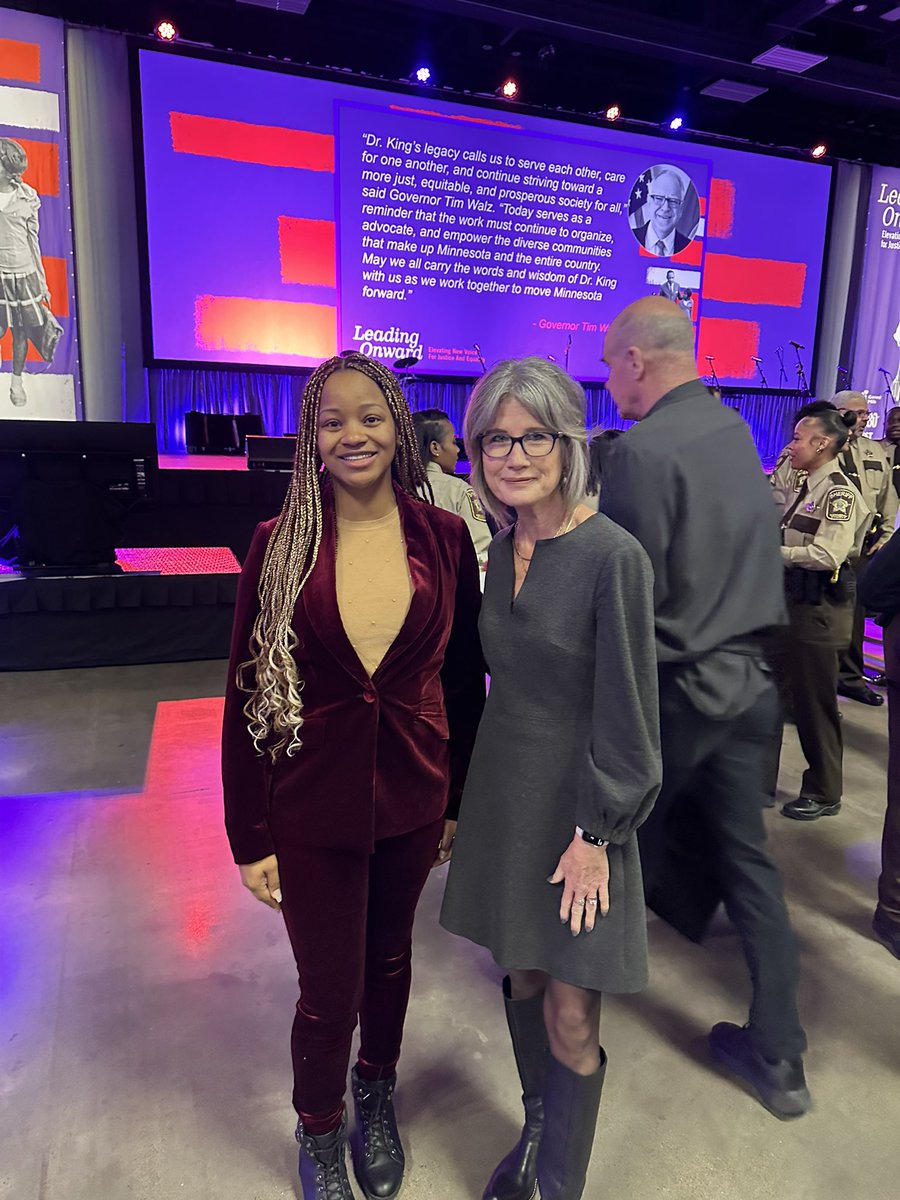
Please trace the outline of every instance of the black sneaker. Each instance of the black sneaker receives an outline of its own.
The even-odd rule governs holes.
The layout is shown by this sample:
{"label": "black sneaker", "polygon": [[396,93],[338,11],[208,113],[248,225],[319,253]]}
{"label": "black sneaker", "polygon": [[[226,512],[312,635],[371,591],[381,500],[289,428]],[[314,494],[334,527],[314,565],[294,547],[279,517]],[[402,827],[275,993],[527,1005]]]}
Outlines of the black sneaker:
{"label": "black sneaker", "polygon": [[767,1110],[780,1119],[792,1119],[804,1114],[810,1109],[811,1101],[804,1074],[802,1059],[769,1061],[752,1045],[749,1029],[725,1022],[715,1025],[709,1036],[709,1044],[713,1058],[747,1083]]}

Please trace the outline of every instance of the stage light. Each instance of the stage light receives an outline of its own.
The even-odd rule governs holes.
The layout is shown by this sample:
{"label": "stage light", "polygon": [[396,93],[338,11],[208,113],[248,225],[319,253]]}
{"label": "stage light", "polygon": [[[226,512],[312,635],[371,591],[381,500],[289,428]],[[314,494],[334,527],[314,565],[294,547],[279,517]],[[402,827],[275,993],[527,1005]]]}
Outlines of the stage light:
{"label": "stage light", "polygon": [[684,117],[680,115],[676,115],[669,121],[668,126],[669,130],[675,132],[680,131],[684,125]]}
{"label": "stage light", "polygon": [[519,90],[518,85],[515,80],[509,79],[503,83],[503,84],[499,90],[499,94],[508,99],[512,99],[516,97]]}
{"label": "stage light", "polygon": [[172,42],[178,38],[178,31],[175,25],[171,21],[165,20],[161,20],[157,25],[154,32],[161,41],[168,42]]}
{"label": "stage light", "polygon": [[814,159],[820,159],[827,153],[827,146],[823,143],[819,143],[811,148],[810,153]]}
{"label": "stage light", "polygon": [[431,78],[431,70],[426,66],[420,66],[415,73],[415,77],[418,82],[424,84],[429,82]]}
{"label": "stage light", "polygon": [[619,105],[615,104],[607,108],[605,112],[605,118],[609,121],[614,121],[619,119],[621,115],[621,109]]}

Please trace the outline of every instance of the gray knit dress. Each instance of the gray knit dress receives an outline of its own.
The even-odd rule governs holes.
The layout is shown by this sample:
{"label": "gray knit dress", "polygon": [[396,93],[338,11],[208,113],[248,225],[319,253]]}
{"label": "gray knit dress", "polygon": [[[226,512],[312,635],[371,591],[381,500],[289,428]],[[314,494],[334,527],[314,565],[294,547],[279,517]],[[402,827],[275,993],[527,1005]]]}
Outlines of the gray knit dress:
{"label": "gray knit dress", "polygon": [[[653,577],[649,559],[635,538],[600,514],[559,538],[538,542],[527,577],[515,599],[512,531],[502,531],[491,545],[480,627],[492,683],[468,775],[441,917],[444,928],[488,948],[501,968],[540,969],[560,981],[600,991],[633,992],[644,986],[647,976],[646,921],[636,830],[652,808],[661,779],[653,607]],[[609,840],[610,910],[591,933],[574,937],[558,917],[562,886],[547,883],[577,826]]]}

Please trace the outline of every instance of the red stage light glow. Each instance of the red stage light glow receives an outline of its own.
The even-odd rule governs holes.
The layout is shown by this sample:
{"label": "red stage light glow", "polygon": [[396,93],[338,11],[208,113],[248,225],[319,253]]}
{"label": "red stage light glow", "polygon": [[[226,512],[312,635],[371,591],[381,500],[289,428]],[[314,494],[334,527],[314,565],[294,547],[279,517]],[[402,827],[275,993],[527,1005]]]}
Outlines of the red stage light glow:
{"label": "red stage light glow", "polygon": [[827,146],[823,143],[819,143],[812,147],[810,153],[814,159],[820,159],[827,153]]}
{"label": "red stage light glow", "polygon": [[608,121],[613,121],[618,120],[621,116],[621,109],[619,105],[615,104],[607,108],[605,112],[605,116]]}
{"label": "red stage light glow", "polygon": [[155,28],[155,34],[161,40],[167,42],[172,42],[178,38],[178,31],[174,23],[168,20],[161,20]]}
{"label": "red stage light glow", "polygon": [[518,93],[519,88],[515,80],[509,78],[502,86],[500,90],[503,97],[510,99],[514,98]]}

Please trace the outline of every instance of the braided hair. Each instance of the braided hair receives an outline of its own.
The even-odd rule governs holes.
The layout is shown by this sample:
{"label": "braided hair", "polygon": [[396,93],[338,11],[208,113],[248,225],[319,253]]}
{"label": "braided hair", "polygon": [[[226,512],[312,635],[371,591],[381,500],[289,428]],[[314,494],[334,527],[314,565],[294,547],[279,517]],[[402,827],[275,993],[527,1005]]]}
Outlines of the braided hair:
{"label": "braided hair", "polygon": [[308,379],[301,402],[293,472],[284,504],[266,548],[258,588],[260,609],[253,627],[249,646],[251,658],[238,667],[236,685],[250,695],[244,707],[252,740],[260,755],[266,748],[273,762],[285,751],[289,757],[302,747],[302,680],[293,654],[300,642],[291,624],[296,602],[316,565],[323,529],[322,479],[323,469],[318,450],[318,429],[321,400],[325,384],[335,371],[356,370],[373,380],[381,390],[395,424],[396,451],[391,470],[393,480],[406,494],[418,498],[431,495],[408,405],[395,375],[384,365],[357,352],[331,358],[319,366]]}

